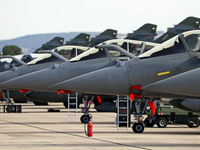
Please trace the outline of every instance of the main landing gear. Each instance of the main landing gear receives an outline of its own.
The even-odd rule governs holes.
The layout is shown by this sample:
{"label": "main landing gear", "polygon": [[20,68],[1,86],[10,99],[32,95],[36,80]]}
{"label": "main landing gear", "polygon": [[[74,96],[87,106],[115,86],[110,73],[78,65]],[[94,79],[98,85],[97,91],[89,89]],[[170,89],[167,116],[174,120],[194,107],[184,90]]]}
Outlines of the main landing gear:
{"label": "main landing gear", "polygon": [[85,123],[90,123],[88,122],[92,119],[92,115],[90,114],[89,113],[89,109],[94,98],[93,96],[90,102],[88,100],[88,96],[85,96],[83,99],[83,101],[84,107],[80,108],[82,109],[82,113],[83,113],[85,114],[81,116],[80,120],[81,122],[87,124]]}

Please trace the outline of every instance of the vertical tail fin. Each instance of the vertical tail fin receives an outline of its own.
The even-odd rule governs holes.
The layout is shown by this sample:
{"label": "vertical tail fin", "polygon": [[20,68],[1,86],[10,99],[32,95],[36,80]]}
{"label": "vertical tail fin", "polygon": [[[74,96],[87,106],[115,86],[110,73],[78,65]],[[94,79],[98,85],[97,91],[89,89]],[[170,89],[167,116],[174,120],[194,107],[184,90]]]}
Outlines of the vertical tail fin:
{"label": "vertical tail fin", "polygon": [[65,45],[71,45],[82,46],[86,46],[88,44],[90,37],[90,35],[85,33],[81,33],[69,41],[66,41]]}
{"label": "vertical tail fin", "polygon": [[54,37],[53,39],[46,43],[46,44],[51,45],[56,44],[54,43],[61,45],[63,45],[64,39],[65,38],[59,37]]}
{"label": "vertical tail fin", "polygon": [[54,37],[54,38],[50,40],[50,41],[45,44],[41,44],[43,45],[34,52],[35,53],[36,53],[41,50],[50,50],[56,47],[63,45],[64,41],[64,38],[60,37]]}
{"label": "vertical tail fin", "polygon": [[171,38],[183,32],[191,30],[200,29],[200,18],[192,17],[188,17],[182,21],[177,25],[174,26],[176,27],[170,28],[169,27],[168,31],[154,41],[156,43],[162,43]]}
{"label": "vertical tail fin", "polygon": [[178,24],[180,25],[184,25],[192,27],[196,29],[200,29],[200,18],[194,17],[190,16],[192,17],[188,17]]}
{"label": "vertical tail fin", "polygon": [[90,42],[87,46],[90,47],[94,47],[92,46],[98,45],[98,44],[108,40],[115,39],[117,38],[117,30],[109,29],[106,30],[98,35],[94,38],[92,38]]}
{"label": "vertical tail fin", "polygon": [[148,23],[146,24],[145,24],[138,29],[132,33],[128,33],[126,38],[125,39],[137,40],[144,41],[152,42],[154,40],[154,36],[158,35],[156,33],[157,25]]}
{"label": "vertical tail fin", "polygon": [[104,36],[109,36],[115,38],[116,38],[117,34],[117,30],[109,29],[106,30],[98,35],[97,37]]}

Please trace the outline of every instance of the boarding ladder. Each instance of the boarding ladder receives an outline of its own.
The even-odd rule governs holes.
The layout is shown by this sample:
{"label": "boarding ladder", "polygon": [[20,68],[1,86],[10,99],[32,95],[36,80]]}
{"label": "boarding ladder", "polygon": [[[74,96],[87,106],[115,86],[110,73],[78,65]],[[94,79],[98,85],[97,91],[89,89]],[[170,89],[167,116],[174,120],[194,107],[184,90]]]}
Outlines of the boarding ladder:
{"label": "boarding ladder", "polygon": [[68,122],[78,122],[78,110],[77,112],[78,106],[78,93],[71,93],[73,94],[68,94]]}
{"label": "boarding ladder", "polygon": [[129,96],[119,96],[118,94],[117,103],[117,129],[120,130],[128,130],[128,129],[130,126],[130,100]]}

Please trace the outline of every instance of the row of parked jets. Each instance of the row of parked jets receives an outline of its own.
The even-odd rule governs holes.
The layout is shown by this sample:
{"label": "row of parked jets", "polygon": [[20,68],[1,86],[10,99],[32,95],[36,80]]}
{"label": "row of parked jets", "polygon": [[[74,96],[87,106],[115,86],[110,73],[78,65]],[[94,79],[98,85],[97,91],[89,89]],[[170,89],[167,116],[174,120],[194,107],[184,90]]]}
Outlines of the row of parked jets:
{"label": "row of parked jets", "polygon": [[[171,104],[182,109],[198,112],[200,112],[199,88],[198,84],[199,80],[200,31],[200,18],[192,17],[188,17],[177,25],[172,28],[155,40],[157,26],[153,24],[146,24],[123,39],[117,39],[117,30],[108,29],[91,40],[88,34],[82,33],[70,41],[63,44],[64,39],[60,37],[56,37],[39,48],[33,54],[17,56],[1,56],[0,85],[1,92],[0,97],[10,104],[10,97],[16,102],[21,102],[28,99],[33,100],[36,104],[50,102],[63,102],[66,107],[68,107],[68,94],[73,95],[78,92],[78,103],[85,99],[92,99],[96,107],[99,106],[104,102],[112,102],[116,99],[116,95],[125,96],[129,96],[132,101],[143,102],[156,100],[160,98],[171,98]],[[82,123],[87,123],[91,118],[87,111],[81,118]],[[143,127],[143,121],[140,116],[134,126],[136,131],[139,125]],[[140,114],[142,117],[142,111],[137,110]]]}

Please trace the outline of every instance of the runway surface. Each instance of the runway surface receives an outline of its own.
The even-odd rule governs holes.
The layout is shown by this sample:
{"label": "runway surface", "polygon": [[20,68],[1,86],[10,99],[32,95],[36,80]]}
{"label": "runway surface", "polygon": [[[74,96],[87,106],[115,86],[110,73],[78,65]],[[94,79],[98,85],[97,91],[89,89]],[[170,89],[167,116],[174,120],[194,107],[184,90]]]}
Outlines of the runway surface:
{"label": "runway surface", "polygon": [[[186,149],[195,150],[200,149],[200,128],[188,128],[187,125],[169,125],[165,128],[158,128],[156,125],[152,128],[145,128],[144,133],[137,134],[132,131],[131,127],[127,130],[118,130],[114,122],[116,115],[115,113],[104,113],[96,112],[93,108],[91,111],[93,118],[93,137],[88,137],[85,135],[84,124],[80,123],[79,118],[77,123],[68,123],[68,114],[62,103],[52,103],[48,106],[35,106],[31,103],[23,104],[22,109],[22,113],[0,113],[0,149],[5,150],[41,150],[66,150],[71,149],[76,150],[80,149],[85,150],[91,149],[92,150],[100,150],[104,149],[115,150],[127,150],[131,149],[146,150],[154,149],[157,150],[173,149],[188,150]],[[53,108],[61,112],[47,112],[48,108]],[[78,117],[80,118],[82,114],[79,109]],[[134,122],[133,116],[131,121]]]}

